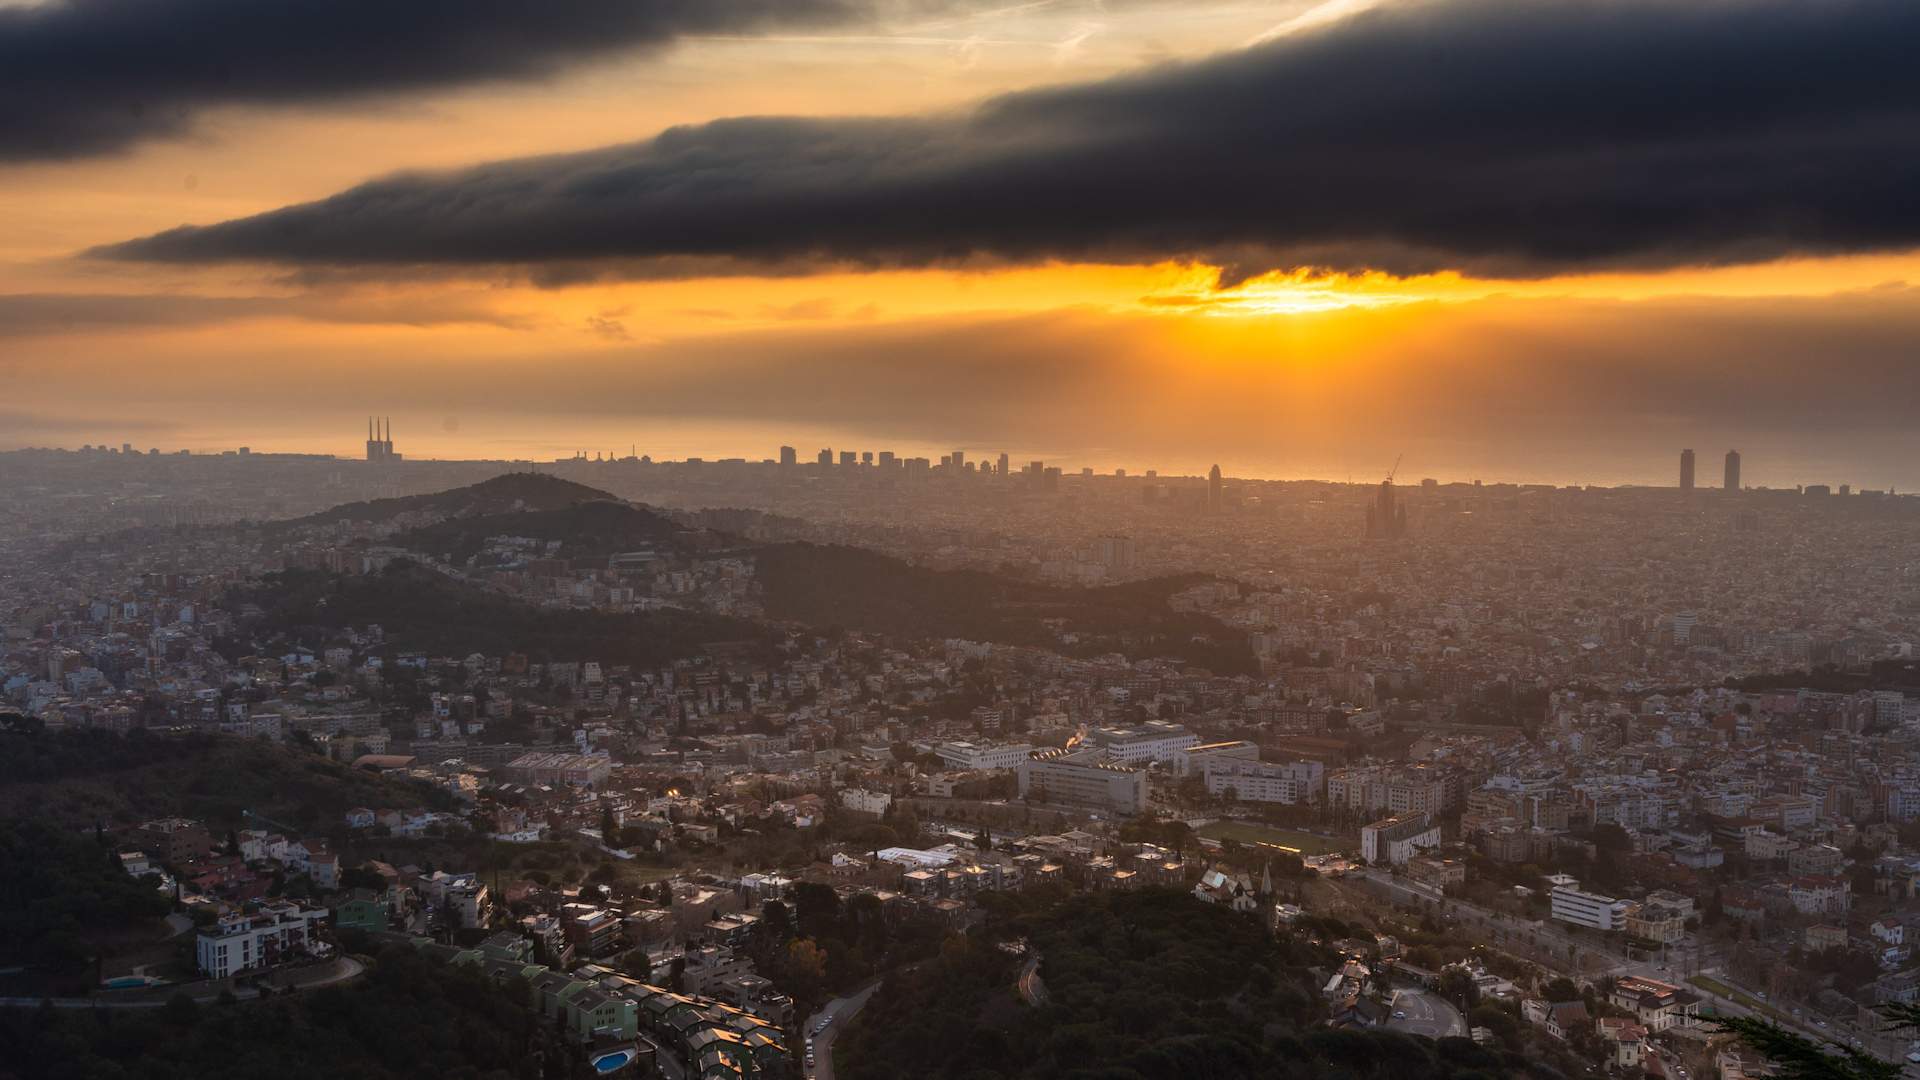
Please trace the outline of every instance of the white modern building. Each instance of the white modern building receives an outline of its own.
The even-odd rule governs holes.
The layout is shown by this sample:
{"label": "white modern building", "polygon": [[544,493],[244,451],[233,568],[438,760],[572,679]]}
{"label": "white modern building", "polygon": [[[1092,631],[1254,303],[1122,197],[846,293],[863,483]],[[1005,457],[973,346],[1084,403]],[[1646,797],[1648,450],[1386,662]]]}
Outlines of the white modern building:
{"label": "white modern building", "polygon": [[1623,929],[1627,915],[1635,906],[1632,901],[1580,891],[1578,879],[1562,874],[1549,877],[1550,888],[1551,916],[1554,920],[1607,932]]}
{"label": "white modern building", "polygon": [[1121,764],[1135,764],[1153,761],[1172,761],[1179,752],[1199,744],[1199,737],[1182,725],[1153,721],[1136,727],[1106,727],[1093,729],[1089,734],[1091,744],[1101,749],[1111,761]]}
{"label": "white modern building", "polygon": [[228,916],[197,935],[196,960],[200,971],[211,978],[224,978],[248,971],[264,969],[293,958],[313,954],[326,947],[313,937],[313,924],[327,916],[326,910],[305,910],[293,904],[281,904],[250,914]]}
{"label": "white modern building", "polygon": [[1008,769],[1016,767],[1033,752],[1031,744],[1019,743],[987,745],[963,741],[939,743],[935,749],[936,756],[952,768],[966,770]]}
{"label": "white modern building", "polygon": [[855,788],[847,788],[838,792],[839,800],[844,807],[855,812],[879,815],[886,812],[892,801],[891,795],[885,792],[878,792]]}
{"label": "white modern building", "polygon": [[1223,759],[1205,762],[1204,775],[1207,791],[1217,796],[1230,792],[1241,801],[1289,804],[1320,801],[1324,779],[1324,765],[1316,761],[1301,761],[1286,763],[1269,763],[1232,759]]}
{"label": "white modern building", "polygon": [[1423,813],[1389,818],[1365,826],[1361,831],[1362,859],[1371,864],[1386,863],[1402,867],[1419,851],[1440,845],[1441,827]]}

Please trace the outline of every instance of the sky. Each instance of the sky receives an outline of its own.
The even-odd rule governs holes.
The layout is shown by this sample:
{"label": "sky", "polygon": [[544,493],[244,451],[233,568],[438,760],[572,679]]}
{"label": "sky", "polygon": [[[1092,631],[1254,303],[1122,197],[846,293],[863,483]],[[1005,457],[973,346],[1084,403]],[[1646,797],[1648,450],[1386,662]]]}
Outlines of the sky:
{"label": "sky", "polygon": [[368,414],[392,416],[397,448],[414,457],[547,458],[579,452],[765,458],[780,446],[995,455],[1109,469],[1370,480],[1402,458],[1406,475],[1565,483],[1673,483],[1679,449],[1741,450],[1749,483],[1920,487],[1920,72],[1920,6],[1904,0],[518,0],[411,6],[358,0],[0,0],[0,448],[94,444],[358,453]]}

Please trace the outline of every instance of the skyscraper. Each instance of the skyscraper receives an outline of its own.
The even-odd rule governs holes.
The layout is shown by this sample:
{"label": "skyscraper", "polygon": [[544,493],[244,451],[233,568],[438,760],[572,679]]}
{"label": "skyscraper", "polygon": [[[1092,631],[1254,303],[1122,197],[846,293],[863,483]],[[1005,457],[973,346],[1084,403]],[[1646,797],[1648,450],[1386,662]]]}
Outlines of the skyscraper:
{"label": "skyscraper", "polygon": [[1370,539],[1396,539],[1407,535],[1407,516],[1405,506],[1397,503],[1392,479],[1386,479],[1380,485],[1375,499],[1366,511],[1366,536]]}
{"label": "skyscraper", "polygon": [[1221,511],[1223,503],[1223,494],[1222,475],[1220,467],[1216,464],[1209,470],[1208,481],[1206,511],[1211,514],[1216,514]]}
{"label": "skyscraper", "polygon": [[1688,497],[1692,495],[1695,485],[1695,451],[1691,448],[1682,450],[1680,458],[1680,489],[1683,496]]}
{"label": "skyscraper", "polygon": [[1728,450],[1725,460],[1724,490],[1729,493],[1735,493],[1739,491],[1741,486],[1740,472],[1741,468],[1741,458],[1738,450]]}
{"label": "skyscraper", "polygon": [[797,450],[793,446],[780,446],[779,455],[780,464],[785,467],[791,467],[797,465]]}

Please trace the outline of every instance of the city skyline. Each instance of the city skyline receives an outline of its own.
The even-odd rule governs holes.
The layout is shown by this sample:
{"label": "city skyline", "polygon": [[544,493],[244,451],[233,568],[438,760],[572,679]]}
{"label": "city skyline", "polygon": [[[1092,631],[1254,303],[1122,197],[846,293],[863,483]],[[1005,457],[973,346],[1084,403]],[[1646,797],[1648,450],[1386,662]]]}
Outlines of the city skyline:
{"label": "city skyline", "polygon": [[[17,56],[0,85],[22,121],[0,132],[0,361],[12,392],[0,416],[0,448],[93,442],[102,427],[173,445],[332,448],[372,386],[431,457],[542,456],[669,426],[674,455],[783,439],[796,419],[859,443],[1016,445],[1101,468],[1142,460],[1280,476],[1371,474],[1402,452],[1440,472],[1554,482],[1646,482],[1667,474],[1647,446],[1739,445],[1770,465],[1754,482],[1920,487],[1920,439],[1904,404],[1920,394],[1910,348],[1920,337],[1918,235],[1878,179],[1911,148],[1902,119],[1919,89],[1884,44],[1918,31],[1912,6],[1887,0],[1592,5],[1485,0],[917,3],[714,4],[692,17],[642,3],[617,19],[584,2],[536,23],[506,8],[467,18],[453,53],[418,47],[453,31],[435,12],[369,34],[381,15],[363,4],[287,6],[285,35],[266,35],[225,0],[155,0],[139,19],[57,1],[0,7],[0,56]],[[168,11],[200,31],[175,60],[134,67],[104,60],[165,29]],[[727,163],[721,184],[682,183],[694,161]],[[1599,147],[1616,168],[1566,170]],[[416,205],[492,208],[491,214],[414,213]],[[1820,92],[1780,96],[1782,69]],[[1574,90],[1546,73],[1572,65],[1586,81]],[[495,200],[496,181],[542,197]]]}
{"label": "city skyline", "polygon": [[[271,447],[253,440],[213,448],[141,446],[132,441],[17,448],[24,450],[92,450],[148,456],[187,453],[203,456],[239,453],[313,455],[370,462],[488,462],[535,465],[579,461],[731,464],[874,468],[883,470],[917,461],[924,466],[944,466],[949,455],[969,453],[964,449],[943,451],[933,443],[859,447],[825,446],[809,452],[783,442],[764,455],[725,450],[669,456],[631,440],[626,449],[582,447],[554,457],[508,456],[441,457],[400,452],[391,435],[391,418],[369,418],[365,448],[358,454],[311,447]],[[1210,513],[1222,509],[1220,484],[1224,479],[1266,482],[1313,482],[1369,486],[1378,482],[1363,475],[1267,474],[1251,471],[1223,471],[1218,461],[1190,471],[1138,463],[1097,466],[1066,458],[1031,457],[998,448],[964,464],[968,474],[1010,474],[1010,461],[1037,461],[1076,476],[1091,468],[1092,475],[1137,479],[1212,479],[1206,504]],[[1679,482],[1667,486],[1650,478],[1657,472],[1650,463],[1643,470],[1648,479],[1632,479],[1609,483],[1577,480],[1548,480],[1511,474],[1428,475],[1410,466],[1405,475],[1416,475],[1412,487],[1429,480],[1448,485],[1481,483],[1565,487],[1650,488],[1671,486],[1685,494],[1696,490],[1693,449],[1681,450]],[[1774,491],[1820,486],[1857,492],[1902,493],[1897,484],[1885,487],[1822,475],[1771,484],[1742,483],[1743,457],[1738,449],[1728,449],[1721,483],[1710,488],[1723,493],[1748,489]],[[1813,472],[1790,463],[1778,471],[1789,474]],[[841,459],[843,453],[856,455],[853,463]],[[1392,465],[1406,464],[1404,453]]]}

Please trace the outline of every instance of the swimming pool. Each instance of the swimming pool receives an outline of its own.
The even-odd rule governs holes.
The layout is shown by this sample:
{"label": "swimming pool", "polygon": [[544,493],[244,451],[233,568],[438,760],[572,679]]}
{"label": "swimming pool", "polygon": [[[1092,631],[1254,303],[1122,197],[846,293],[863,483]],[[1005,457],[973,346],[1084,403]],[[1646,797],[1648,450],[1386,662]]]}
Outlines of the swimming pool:
{"label": "swimming pool", "polygon": [[638,1056],[637,1051],[630,1049],[620,1049],[593,1058],[591,1064],[597,1073],[606,1074],[620,1070],[633,1062]]}

